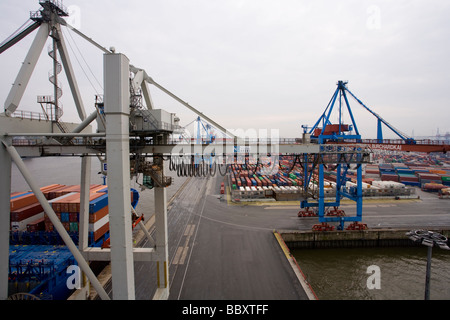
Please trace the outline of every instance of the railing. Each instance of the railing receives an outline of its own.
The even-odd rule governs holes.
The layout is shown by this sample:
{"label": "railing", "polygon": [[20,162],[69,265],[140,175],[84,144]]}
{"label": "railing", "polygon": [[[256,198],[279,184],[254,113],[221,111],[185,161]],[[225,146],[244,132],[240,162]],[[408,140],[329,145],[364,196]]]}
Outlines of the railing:
{"label": "railing", "polygon": [[[42,7],[57,13],[60,16],[69,16],[68,12],[67,7],[63,5],[62,1],[58,0],[43,0],[39,1],[39,3]],[[44,19],[44,17],[41,10],[37,11],[30,11],[30,19],[34,20],[35,21],[40,21]],[[48,19],[50,15],[45,15],[45,18]]]}
{"label": "railing", "polygon": [[[279,144],[283,145],[288,144],[302,144],[302,138],[241,138],[237,138],[236,142],[239,144]],[[216,138],[212,142],[205,138],[201,138],[199,144],[215,143],[216,144],[232,144],[236,141],[232,138]],[[186,142],[186,138],[182,138],[178,139],[173,138],[172,140],[177,142],[177,143],[185,141]],[[198,139],[195,137],[191,137],[190,142],[196,144]]]}
{"label": "railing", "polygon": [[42,121],[49,121],[48,117],[46,114],[37,112],[29,111],[17,110],[11,115],[14,117],[24,119],[28,119]]}
{"label": "railing", "polygon": [[58,0],[40,0],[39,3],[40,5],[44,7],[47,4],[51,4],[52,7],[55,8],[62,13],[66,15],[68,15],[68,11],[66,6],[64,6],[62,1]]}

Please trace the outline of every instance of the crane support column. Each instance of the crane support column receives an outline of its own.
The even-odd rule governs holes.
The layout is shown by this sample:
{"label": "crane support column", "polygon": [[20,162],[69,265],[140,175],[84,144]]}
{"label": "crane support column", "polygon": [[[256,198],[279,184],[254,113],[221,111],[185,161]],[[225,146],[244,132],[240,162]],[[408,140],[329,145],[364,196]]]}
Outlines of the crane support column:
{"label": "crane support column", "polygon": [[12,162],[11,157],[2,143],[0,143],[0,172],[2,173],[2,177],[0,180],[0,260],[0,300],[6,300],[8,296],[8,283],[9,249],[10,212],[11,176],[11,166]]}
{"label": "crane support column", "polygon": [[360,165],[358,165],[357,172],[357,187],[356,210],[358,220],[356,221],[362,221],[363,200],[362,181],[362,166]]}
{"label": "crane support column", "polygon": [[[169,296],[169,285],[168,281],[169,277],[168,242],[167,213],[167,196],[165,187],[154,187],[155,211],[156,242],[157,262],[157,290],[153,298],[155,300],[166,300]],[[157,158],[158,160],[162,162],[162,158]]]}
{"label": "crane support column", "polygon": [[106,123],[106,154],[108,169],[109,217],[110,217],[111,259],[113,299],[126,300],[135,300],[134,270],[131,216],[130,205],[131,201],[130,190],[129,125],[129,106],[130,102],[129,83],[129,60],[124,54],[104,54],[104,96]]}
{"label": "crane support column", "polygon": [[319,193],[318,211],[319,219],[320,221],[324,219],[325,208],[324,197],[324,171],[323,164],[320,164],[319,167],[319,179],[318,183]]}
{"label": "crane support column", "polygon": [[10,116],[16,110],[19,105],[32,74],[46,42],[49,32],[49,27],[47,23],[43,23],[39,28],[38,32],[23,63],[14,83],[10,91],[5,103],[5,111],[7,116]]}

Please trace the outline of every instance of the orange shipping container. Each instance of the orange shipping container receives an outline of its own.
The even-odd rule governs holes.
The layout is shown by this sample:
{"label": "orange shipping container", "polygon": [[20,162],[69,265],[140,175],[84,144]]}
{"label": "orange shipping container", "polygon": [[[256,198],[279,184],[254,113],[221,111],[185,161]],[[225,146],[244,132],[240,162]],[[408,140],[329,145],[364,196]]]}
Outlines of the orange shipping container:
{"label": "orange shipping container", "polygon": [[78,196],[79,198],[79,194],[75,192],[56,198],[49,201],[51,203],[52,207],[55,212],[67,212],[67,210],[64,210],[64,205],[66,205],[70,198],[71,199],[75,198]]}
{"label": "orange shipping container", "polygon": [[[66,212],[80,212],[80,202],[81,202],[80,198],[81,194],[79,193],[78,192],[78,197],[73,199],[68,200],[68,207]],[[91,192],[89,196],[89,201],[91,201],[105,194],[106,193],[92,192]]]}
{"label": "orange shipping container", "polygon": [[448,173],[444,170],[432,169],[428,170],[430,171],[430,173],[440,174],[444,174]]}
{"label": "orange shipping container", "polygon": [[108,214],[109,210],[108,211],[108,206],[106,206],[96,212],[92,214],[89,214],[89,223],[94,223],[98,221],[102,218]]}
{"label": "orange shipping container", "polygon": [[95,231],[93,231],[94,239],[94,241],[96,241],[100,239],[105,233],[109,231],[109,222],[107,222],[107,223]]}
{"label": "orange shipping container", "polygon": [[[13,211],[33,204],[39,202],[33,192],[32,194],[27,194],[23,196],[15,198],[10,200],[10,211]],[[40,188],[40,189],[44,194],[49,191],[60,187],[62,185],[60,185],[54,184],[56,185],[51,185],[44,187]]]}

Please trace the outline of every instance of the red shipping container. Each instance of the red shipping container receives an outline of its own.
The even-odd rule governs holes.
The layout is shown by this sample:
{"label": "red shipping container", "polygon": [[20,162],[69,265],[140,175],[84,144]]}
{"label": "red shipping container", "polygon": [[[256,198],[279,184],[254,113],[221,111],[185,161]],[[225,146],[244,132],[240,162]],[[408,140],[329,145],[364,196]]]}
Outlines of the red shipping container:
{"label": "red shipping container", "polygon": [[41,218],[36,220],[28,224],[27,225],[27,231],[30,232],[44,231],[45,229],[45,224],[44,217]]}
{"label": "red shipping container", "polygon": [[39,213],[43,212],[43,208],[42,207],[39,203],[35,203],[17,210],[13,211],[11,211],[11,221],[21,221]]}
{"label": "red shipping container", "polygon": [[410,177],[400,176],[399,180],[400,182],[404,181],[409,182],[419,182],[419,181],[418,177]]}
{"label": "red shipping container", "polygon": [[50,232],[54,231],[54,227],[51,221],[46,221],[45,219],[45,231]]}
{"label": "red shipping container", "polygon": [[398,175],[388,174],[384,174],[382,175],[381,176],[381,181],[392,181],[397,182],[399,181],[399,177]]}
{"label": "red shipping container", "polygon": [[78,222],[79,220],[79,213],[77,212],[70,212],[69,215],[69,222]]}
{"label": "red shipping container", "polygon": [[62,224],[67,232],[71,231],[70,230],[70,222],[62,222]]}

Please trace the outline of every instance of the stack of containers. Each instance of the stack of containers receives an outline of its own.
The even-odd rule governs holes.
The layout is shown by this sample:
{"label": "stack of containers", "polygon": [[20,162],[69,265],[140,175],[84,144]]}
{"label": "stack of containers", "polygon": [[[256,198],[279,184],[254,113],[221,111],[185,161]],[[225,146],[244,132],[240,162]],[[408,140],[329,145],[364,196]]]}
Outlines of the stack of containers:
{"label": "stack of containers", "polygon": [[365,168],[365,176],[368,178],[378,178],[380,177],[380,173],[378,165],[367,164]]}
{"label": "stack of containers", "polygon": [[[108,195],[104,192],[97,192],[101,189],[105,189],[105,186],[99,186],[101,187],[91,188],[89,198],[89,238],[96,241],[109,230],[109,222],[107,204]],[[61,197],[54,199],[50,201],[53,209],[62,223],[67,232],[77,232],[79,224],[80,200],[80,193],[74,192]],[[54,227],[47,215],[45,218],[45,231],[53,231]]]}
{"label": "stack of containers", "polygon": [[[106,186],[100,185],[95,186],[91,186],[89,198],[89,240],[90,244],[99,241],[102,237],[106,235],[109,230],[108,190]],[[79,224],[80,200],[80,192],[73,192],[61,197],[54,199],[50,201],[53,209],[65,228],[69,232],[78,232]],[[133,207],[135,206],[138,200],[139,196],[136,190],[131,189],[131,199]],[[53,231],[53,225],[49,219],[45,216],[45,231]]]}
{"label": "stack of containers", "polygon": [[379,165],[379,170],[381,177],[381,181],[391,181],[398,182],[399,180],[399,178],[392,164],[388,164],[384,163]]}
{"label": "stack of containers", "polygon": [[408,169],[408,167],[405,163],[401,162],[397,163],[392,163],[393,168],[396,169]]}
{"label": "stack of containers", "polygon": [[435,173],[427,172],[418,172],[417,174],[419,178],[420,183],[422,191],[436,192],[444,188],[446,187],[442,184],[442,179],[440,175]]}
{"label": "stack of containers", "polygon": [[[10,215],[11,227],[10,225],[12,231],[23,231],[27,229],[27,225],[38,219],[43,218],[44,214],[43,209],[33,192],[29,191],[25,192],[16,192],[11,194],[10,199]],[[54,184],[40,188],[47,200],[52,199],[52,192],[66,186],[57,184]]]}
{"label": "stack of containers", "polygon": [[430,183],[439,183],[439,185],[442,181],[441,178],[438,174],[427,172],[416,172],[417,175],[421,184]]}
{"label": "stack of containers", "polygon": [[399,177],[399,182],[400,182],[406,185],[416,186],[420,186],[420,183],[418,178],[415,174],[413,170],[408,167],[404,166],[406,167],[398,167],[396,168],[396,172]]}
{"label": "stack of containers", "polygon": [[[47,215],[44,214],[43,209],[33,192],[24,192],[22,193],[12,193],[10,198],[11,226],[11,231],[21,231],[36,232],[40,231],[53,232],[54,227]],[[68,186],[56,184],[41,188],[42,191],[65,228],[69,232],[78,232],[79,223],[80,201],[80,186],[76,185]],[[108,200],[108,191],[106,186],[95,184],[90,186],[89,205],[89,238],[90,244],[96,242],[106,235],[109,231]],[[131,188],[131,205],[135,207],[139,198],[139,193],[135,190]]]}
{"label": "stack of containers", "polygon": [[325,178],[330,181],[336,182],[337,178],[337,173],[332,171],[325,171],[324,174],[324,178]]}
{"label": "stack of containers", "polygon": [[440,168],[438,169],[429,169],[430,173],[433,173],[439,175],[441,180],[441,184],[447,186],[449,186],[450,184],[450,169]]}

